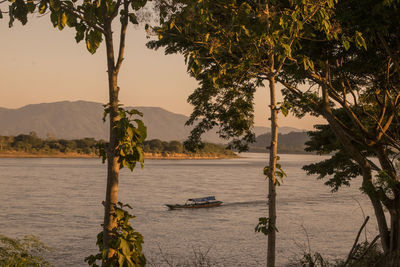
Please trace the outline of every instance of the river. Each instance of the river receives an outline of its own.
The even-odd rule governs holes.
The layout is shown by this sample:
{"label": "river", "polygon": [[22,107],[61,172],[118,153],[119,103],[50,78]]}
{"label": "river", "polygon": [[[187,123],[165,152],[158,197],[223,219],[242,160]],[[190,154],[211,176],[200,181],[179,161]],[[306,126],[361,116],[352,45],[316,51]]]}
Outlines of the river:
{"label": "river", "polygon": [[[133,206],[132,213],[138,217],[133,220],[133,227],[145,236],[144,252],[151,266],[168,266],[167,261],[172,264],[185,264],[189,266],[195,255],[205,254],[213,266],[266,266],[266,238],[263,234],[253,232],[259,217],[267,217],[266,195],[267,183],[262,171],[266,163],[266,154],[245,153],[242,158],[214,160],[146,160],[144,169],[137,168],[133,172],[121,170],[119,200]],[[106,167],[97,159],[49,159],[45,158],[25,159],[2,159],[0,161],[0,234],[16,237],[32,234],[55,250],[48,258],[55,266],[87,266],[83,259],[90,254],[96,253],[95,239],[103,219],[103,207],[101,203],[105,195]],[[279,231],[277,235],[277,266],[283,266],[309,249],[320,252],[327,259],[344,258],[349,251],[359,228],[367,215],[372,216],[366,230],[369,240],[378,233],[372,209],[367,197],[360,192],[360,177],[353,184],[334,193],[314,176],[309,176],[301,169],[302,165],[318,161],[324,157],[313,155],[281,155],[280,163],[287,174],[277,192],[277,226]],[[168,211],[164,203],[184,203],[187,198],[208,196],[215,195],[217,199],[224,202],[224,206],[206,209]]]}

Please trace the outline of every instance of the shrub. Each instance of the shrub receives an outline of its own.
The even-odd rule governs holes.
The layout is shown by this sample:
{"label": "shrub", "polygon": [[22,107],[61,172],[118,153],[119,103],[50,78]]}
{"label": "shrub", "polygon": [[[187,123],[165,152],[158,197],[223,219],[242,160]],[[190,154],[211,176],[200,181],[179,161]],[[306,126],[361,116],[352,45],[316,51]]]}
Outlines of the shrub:
{"label": "shrub", "polygon": [[38,240],[35,236],[26,236],[22,239],[15,239],[0,235],[0,266],[36,267],[52,266],[51,264],[45,260],[42,255],[47,252],[51,251],[51,249]]}

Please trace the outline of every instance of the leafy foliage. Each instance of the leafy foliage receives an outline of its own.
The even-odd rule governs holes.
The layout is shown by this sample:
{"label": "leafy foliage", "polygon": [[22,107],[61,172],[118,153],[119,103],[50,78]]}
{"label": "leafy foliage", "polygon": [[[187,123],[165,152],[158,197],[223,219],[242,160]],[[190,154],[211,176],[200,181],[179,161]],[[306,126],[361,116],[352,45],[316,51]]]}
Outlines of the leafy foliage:
{"label": "leafy foliage", "polygon": [[[85,260],[90,266],[99,267],[96,263],[100,259],[106,267],[129,267],[144,266],[146,263],[146,259],[142,252],[143,235],[135,231],[131,225],[130,220],[136,217],[132,215],[124,208],[131,208],[129,205],[118,202],[113,215],[115,216],[117,223],[117,227],[113,230],[114,238],[111,240],[108,248],[104,248],[103,243],[103,231],[98,234],[96,243],[99,248],[99,254],[88,256]],[[113,257],[107,258],[109,247],[115,250]]]}
{"label": "leafy foliage", "polygon": [[325,182],[325,184],[331,187],[333,192],[336,192],[343,185],[350,186],[351,179],[355,178],[361,174],[361,170],[359,166],[354,162],[344,150],[341,150],[328,159],[320,162],[307,165],[302,168],[306,170],[308,175],[318,174],[318,179],[329,177],[328,181]]}
{"label": "leafy foliage", "polygon": [[[165,47],[166,54],[181,53],[185,56],[189,73],[198,80],[200,85],[187,100],[195,107],[187,124],[197,124],[190,137],[188,145],[195,148],[201,145],[200,138],[202,133],[216,126],[220,127],[220,135],[224,138],[236,138],[231,144],[240,150],[247,148],[246,143],[255,141],[251,132],[254,116],[253,98],[256,87],[263,85],[263,81],[268,79],[269,75],[277,75],[285,60],[293,61],[292,50],[299,38],[309,37],[306,33],[312,29],[329,32],[336,37],[337,33],[329,20],[334,1],[207,1],[183,1],[172,1],[178,3],[180,8],[170,8],[167,4],[162,12],[161,26],[154,29],[160,40],[148,42],[148,46],[152,48]],[[289,101],[277,109],[286,115],[290,106]],[[312,67],[312,62],[305,58],[304,62],[307,67]]]}
{"label": "leafy foliage", "polygon": [[[119,9],[124,6],[120,14],[120,19],[122,24],[126,24],[130,22],[133,24],[138,24],[138,21],[136,12],[146,4],[148,0],[140,0],[118,1],[108,0],[104,1],[96,0],[87,0],[83,1],[73,0],[16,0],[11,2],[8,13],[9,17],[9,26],[12,27],[15,20],[20,21],[24,26],[28,21],[28,14],[33,13],[45,14],[50,13],[50,20],[54,28],[62,30],[66,27],[75,29],[76,34],[75,39],[78,43],[84,40],[88,51],[92,54],[96,52],[103,40],[103,35],[106,31],[104,26],[106,21],[115,18],[118,14]],[[132,10],[128,10],[130,6]]]}
{"label": "leafy foliage", "polygon": [[[120,168],[127,166],[132,172],[135,167],[137,162],[141,163],[140,164],[143,169],[144,158],[143,143],[147,135],[147,128],[141,120],[132,118],[134,115],[143,116],[143,114],[137,110],[133,109],[129,110],[126,110],[121,107],[119,109],[119,115],[120,119],[116,122],[114,127],[116,128],[118,145],[117,146],[116,153],[118,157],[118,161],[120,165]],[[100,143],[99,147],[100,151],[100,155],[104,163],[107,158],[107,151],[108,143]],[[110,111],[109,105],[105,105],[105,110],[103,120],[104,122],[107,115]],[[133,124],[134,122],[136,126]]]}
{"label": "leafy foliage", "polygon": [[[275,167],[276,169],[275,173],[275,177],[278,177],[278,179],[275,179],[275,185],[281,186],[280,185],[280,183],[284,181],[283,180],[284,177],[287,177],[286,173],[283,170],[281,164],[277,163],[276,163]],[[270,166],[265,166],[263,172],[264,175],[269,176],[270,170]],[[279,156],[277,157],[278,159],[276,160],[279,160]],[[280,182],[279,181],[280,179]]]}
{"label": "leafy foliage", "polygon": [[38,240],[35,236],[26,236],[22,239],[15,239],[0,235],[0,266],[36,267],[40,267],[51,266],[51,264],[43,258],[43,254],[48,253],[51,249]]}
{"label": "leafy foliage", "polygon": [[316,152],[319,154],[333,154],[330,158],[317,163],[313,163],[305,166],[303,168],[309,175],[318,174],[318,179],[328,178],[325,184],[331,187],[333,192],[337,191],[343,185],[350,186],[350,181],[360,175],[361,175],[361,168],[350,156],[346,150],[341,144],[332,131],[329,125],[317,125],[313,127],[317,130],[308,132],[308,133],[311,138],[306,144],[306,151],[312,152]]}
{"label": "leafy foliage", "polygon": [[259,220],[259,222],[255,228],[255,232],[261,232],[265,235],[267,235],[273,231],[279,232],[275,225],[272,224],[270,218],[262,217],[260,217]]}
{"label": "leafy foliage", "polygon": [[[328,160],[305,167],[309,173],[316,173],[321,177],[334,175],[327,183],[335,191],[342,185],[349,185],[351,179],[360,174],[364,177],[362,189],[369,197],[374,206],[383,247],[386,253],[398,251],[398,242],[392,242],[400,230],[399,225],[393,222],[398,220],[400,192],[399,175],[393,163],[399,157],[400,141],[400,63],[398,58],[400,21],[398,17],[399,6],[397,1],[345,0],[338,2],[334,9],[330,20],[335,29],[340,31],[341,39],[328,34],[315,31],[314,37],[301,40],[292,54],[296,60],[295,64],[285,65],[279,78],[286,88],[284,92],[287,100],[293,103],[295,114],[301,117],[305,114],[321,115],[328,120],[333,136],[325,129],[319,129],[308,149],[322,153],[331,152],[335,154]],[[314,66],[307,69],[299,62],[306,56]],[[384,207],[390,211],[391,220],[390,231],[384,213]],[[368,157],[375,157],[377,161],[371,161]]]}

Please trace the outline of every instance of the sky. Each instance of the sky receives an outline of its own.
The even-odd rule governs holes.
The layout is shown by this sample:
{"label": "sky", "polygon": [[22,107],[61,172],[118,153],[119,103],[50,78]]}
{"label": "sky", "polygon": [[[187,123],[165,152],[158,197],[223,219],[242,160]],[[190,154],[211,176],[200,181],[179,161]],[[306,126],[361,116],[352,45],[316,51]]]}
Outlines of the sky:
{"label": "sky", "polygon": [[[95,54],[91,55],[86,49],[84,42],[76,43],[73,29],[66,28],[62,31],[52,27],[48,16],[39,17],[31,15],[27,24],[23,26],[16,20],[13,27],[8,29],[8,22],[6,17],[0,20],[1,49],[0,54],[0,107],[11,108],[17,108],[30,104],[44,103],[69,100],[70,101],[82,100],[107,103],[108,99],[105,47],[104,42]],[[161,107],[172,112],[189,116],[193,107],[187,103],[187,98],[197,87],[197,81],[187,74],[183,55],[165,55],[163,50],[156,51],[148,49],[145,44],[148,40],[142,27],[129,27],[127,37],[124,61],[119,76],[120,102],[126,106],[152,106]],[[267,87],[259,87],[255,95],[255,126],[270,126],[268,107],[268,100]],[[299,119],[290,116],[286,117],[280,116],[278,126],[287,126],[310,130],[314,124],[324,121],[310,117]]]}

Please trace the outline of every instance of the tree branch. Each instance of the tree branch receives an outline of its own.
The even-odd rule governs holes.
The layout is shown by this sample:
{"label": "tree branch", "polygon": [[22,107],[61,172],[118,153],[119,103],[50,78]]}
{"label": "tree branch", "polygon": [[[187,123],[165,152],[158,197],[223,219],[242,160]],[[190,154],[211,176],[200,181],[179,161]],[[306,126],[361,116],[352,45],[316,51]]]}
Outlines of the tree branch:
{"label": "tree branch", "polygon": [[118,15],[119,8],[121,4],[121,0],[117,0],[115,8],[113,12],[110,17],[111,21],[112,20]]}
{"label": "tree branch", "polygon": [[356,126],[358,126],[363,133],[367,136],[371,135],[370,134],[367,129],[361,122],[358,118],[357,116],[349,106],[346,101],[339,96],[336,92],[331,81],[330,68],[328,67],[328,77],[329,83],[328,81],[329,89],[329,96],[333,98],[336,101],[343,107],[347,114]]}
{"label": "tree branch", "polygon": [[395,57],[390,49],[388,44],[380,32],[377,33],[379,39],[384,47],[390,58],[391,58],[395,65],[395,67],[397,71],[398,75],[400,75],[400,65],[398,61]]}
{"label": "tree branch", "polygon": [[131,3],[127,0],[124,0],[123,4],[124,6],[125,18],[121,21],[121,25],[120,40],[118,57],[115,68],[116,73],[118,73],[122,64],[122,62],[124,59],[125,41],[127,29],[129,21],[128,13],[129,9],[129,3]]}
{"label": "tree branch", "polygon": [[74,9],[67,5],[63,2],[61,2],[62,9],[64,10],[68,13],[73,15],[77,17],[86,23],[87,25],[100,32],[103,34],[106,34],[105,30],[99,25],[95,22],[89,20],[84,17],[78,10]]}
{"label": "tree branch", "polygon": [[353,245],[343,266],[347,266],[347,265],[353,256],[353,255],[356,251],[356,246],[357,246],[360,235],[363,229],[366,225],[370,217],[368,216],[367,215],[364,222],[359,230]]}

